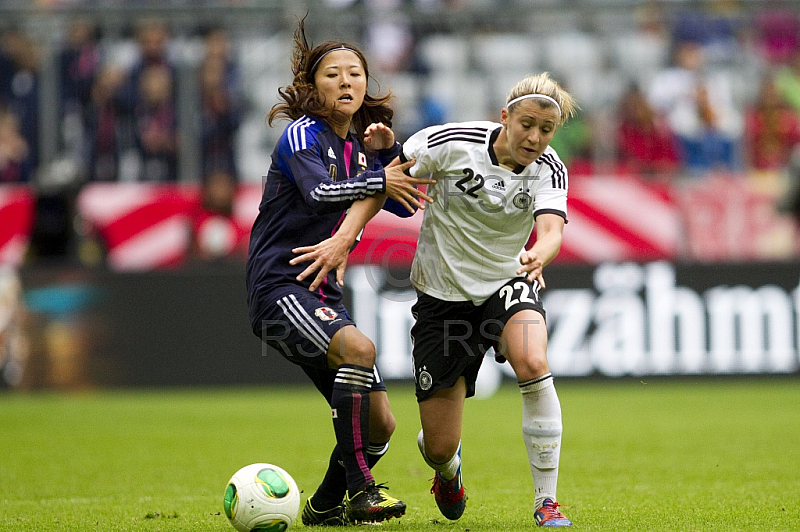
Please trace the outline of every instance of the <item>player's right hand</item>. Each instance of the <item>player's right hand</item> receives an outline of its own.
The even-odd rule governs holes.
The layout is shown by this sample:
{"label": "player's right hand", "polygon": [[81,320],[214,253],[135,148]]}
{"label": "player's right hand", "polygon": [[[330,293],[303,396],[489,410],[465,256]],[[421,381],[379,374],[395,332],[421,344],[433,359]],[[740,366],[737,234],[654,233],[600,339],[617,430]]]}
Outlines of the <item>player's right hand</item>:
{"label": "player's right hand", "polygon": [[424,209],[424,202],[433,203],[433,199],[423,191],[415,187],[423,185],[431,185],[436,183],[434,179],[412,177],[406,173],[416,162],[415,158],[401,164],[397,158],[385,168],[386,180],[386,189],[385,194],[402,205],[412,214],[418,209]]}
{"label": "player's right hand", "polygon": [[317,272],[316,276],[309,287],[309,291],[315,291],[324,281],[332,269],[336,270],[337,285],[343,286],[350,244],[343,238],[336,234],[331,237],[315,245],[295,248],[291,251],[298,255],[290,260],[290,265],[296,265],[305,262],[312,262],[309,266],[297,276],[296,280],[300,282]]}

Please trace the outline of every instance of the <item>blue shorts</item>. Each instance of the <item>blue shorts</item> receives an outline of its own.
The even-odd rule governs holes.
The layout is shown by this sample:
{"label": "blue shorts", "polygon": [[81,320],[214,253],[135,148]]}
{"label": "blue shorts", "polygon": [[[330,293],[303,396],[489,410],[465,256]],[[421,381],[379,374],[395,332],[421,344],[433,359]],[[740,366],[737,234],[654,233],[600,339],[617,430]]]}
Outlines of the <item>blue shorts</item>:
{"label": "blue shorts", "polygon": [[[323,302],[318,294],[299,286],[297,287],[284,287],[269,294],[269,303],[264,305],[260,320],[254,327],[253,332],[261,338],[265,345],[293,363],[299,365],[312,380],[321,393],[330,401],[333,383],[337,370],[329,367],[327,357],[328,347],[334,334],[344,327],[355,323],[342,303],[328,304]],[[375,367],[372,391],[385,391],[385,384]]]}
{"label": "blue shorts", "polygon": [[[413,361],[417,400],[421,401],[433,395],[437,390],[451,388],[462,375],[466,382],[466,397],[474,396],[477,376],[485,354],[491,348],[495,348],[495,353],[499,353],[498,344],[503,328],[518,311],[531,308],[545,317],[545,311],[538,295],[538,282],[530,283],[523,277],[511,280],[479,306],[469,301],[444,301],[417,291],[417,301],[412,308],[412,314],[415,320],[411,330],[413,349]],[[500,356],[496,355],[500,363],[506,360]]]}

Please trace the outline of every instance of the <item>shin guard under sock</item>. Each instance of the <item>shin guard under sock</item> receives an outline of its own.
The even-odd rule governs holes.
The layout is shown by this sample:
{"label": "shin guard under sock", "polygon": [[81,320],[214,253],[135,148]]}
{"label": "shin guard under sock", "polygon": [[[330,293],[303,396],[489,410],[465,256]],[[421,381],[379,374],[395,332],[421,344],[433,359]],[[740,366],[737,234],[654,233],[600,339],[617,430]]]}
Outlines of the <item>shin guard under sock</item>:
{"label": "shin guard under sock", "polygon": [[369,442],[369,417],[370,399],[369,394],[372,385],[373,369],[354,365],[343,364],[339,368],[334,381],[331,403],[333,422],[339,451],[345,470],[347,489],[352,493],[359,491],[369,482],[373,480],[370,470],[367,455],[367,449]]}

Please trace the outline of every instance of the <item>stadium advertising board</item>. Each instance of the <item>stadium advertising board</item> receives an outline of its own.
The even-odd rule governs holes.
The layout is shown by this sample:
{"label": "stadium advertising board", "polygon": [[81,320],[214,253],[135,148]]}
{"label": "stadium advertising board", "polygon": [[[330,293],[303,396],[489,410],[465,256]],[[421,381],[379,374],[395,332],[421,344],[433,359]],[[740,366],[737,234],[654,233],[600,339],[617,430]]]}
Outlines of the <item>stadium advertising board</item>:
{"label": "stadium advertising board", "polygon": [[[614,376],[725,374],[772,374],[798,372],[798,330],[800,326],[800,275],[793,265],[714,266],[706,265],[677,266],[666,262],[643,263],[606,263],[593,267],[550,267],[545,274],[549,289],[542,292],[550,335],[548,356],[553,373],[562,376]],[[351,268],[352,310],[361,330],[376,340],[381,368],[386,378],[411,378],[410,343],[407,332],[413,322],[409,311],[415,297],[406,278],[391,276],[387,270],[367,267]],[[511,377],[511,368],[504,364],[501,370]]]}
{"label": "stadium advertising board", "polygon": [[[100,270],[54,268],[22,271],[20,282],[5,282],[3,305],[5,318],[0,355],[0,387],[42,388],[51,387],[263,384],[302,382],[303,372],[277,354],[265,350],[249,329],[242,267],[232,265],[122,274]],[[546,272],[547,289],[542,292],[550,331],[549,358],[553,374],[564,377],[607,376],[788,374],[800,370],[800,273],[795,263],[710,265],[651,262],[647,263],[605,263],[598,265],[551,265]],[[348,269],[346,300],[360,329],[376,342],[382,375],[388,379],[411,379],[410,309],[415,299],[406,268],[396,269],[356,264]],[[479,381],[491,385],[512,374],[507,364],[484,363]]]}

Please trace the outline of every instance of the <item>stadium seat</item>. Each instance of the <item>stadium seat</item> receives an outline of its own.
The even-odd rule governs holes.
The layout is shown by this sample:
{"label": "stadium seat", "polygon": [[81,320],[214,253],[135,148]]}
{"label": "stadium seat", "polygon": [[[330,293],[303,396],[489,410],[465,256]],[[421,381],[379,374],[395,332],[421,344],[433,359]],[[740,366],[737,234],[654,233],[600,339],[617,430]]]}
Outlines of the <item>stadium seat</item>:
{"label": "stadium seat", "polygon": [[605,58],[605,42],[597,36],[581,31],[568,31],[553,34],[545,38],[544,49],[547,67],[552,71],[557,73],[574,72],[579,72],[590,69],[597,70],[602,66]]}
{"label": "stadium seat", "polygon": [[394,97],[391,103],[394,109],[393,127],[396,135],[400,134],[404,137],[397,140],[405,140],[405,136],[414,132],[419,121],[418,112],[421,94],[419,82],[419,76],[409,73],[393,73],[391,74],[381,74],[380,93],[385,94],[388,90],[392,91]]}
{"label": "stadium seat", "polygon": [[508,33],[478,35],[473,40],[473,55],[477,66],[484,71],[493,75],[499,72],[510,70],[532,73],[538,68],[540,46],[536,39],[524,34]]}
{"label": "stadium seat", "polygon": [[646,86],[651,76],[667,65],[670,44],[668,39],[654,35],[635,33],[623,33],[610,38],[610,50],[615,68],[627,78],[637,82],[642,86]]}
{"label": "stadium seat", "polygon": [[466,39],[458,36],[434,34],[421,39],[418,46],[419,52],[421,57],[434,73],[462,73],[466,71],[469,65],[469,45]]}
{"label": "stadium seat", "polygon": [[447,121],[466,121],[490,118],[498,120],[488,107],[489,101],[489,87],[485,77],[479,74],[467,74],[457,75],[440,73],[431,77],[429,83],[430,92],[437,95],[447,105]]}

